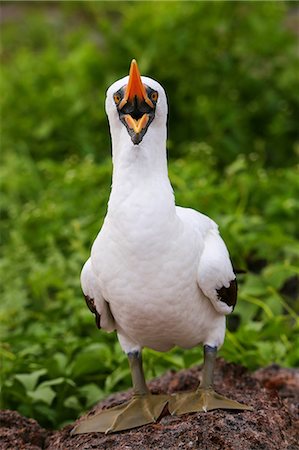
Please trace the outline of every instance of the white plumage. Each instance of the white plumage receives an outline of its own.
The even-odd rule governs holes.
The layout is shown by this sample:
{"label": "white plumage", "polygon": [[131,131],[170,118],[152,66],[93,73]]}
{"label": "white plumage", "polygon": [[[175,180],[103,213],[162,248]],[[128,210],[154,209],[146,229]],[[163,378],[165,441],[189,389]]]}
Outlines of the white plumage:
{"label": "white plumage", "polygon": [[[166,139],[167,102],[164,90],[155,80],[140,76],[137,64],[134,59],[131,64],[130,75],[113,84],[107,91],[106,106],[112,140],[113,168],[113,179],[107,214],[102,228],[93,245],[90,257],[84,266],[81,275],[81,284],[89,307],[96,316],[96,323],[108,332],[116,330],[122,348],[127,353],[132,376],[133,396],[129,401],[86,418],[73,429],[74,434],[96,431],[108,433],[132,428],[157,421],[165,409],[172,415],[181,415],[189,412],[206,411],[216,408],[246,410],[251,408],[220,395],[212,389],[214,367],[217,350],[223,343],[225,331],[225,315],[231,312],[236,301],[237,288],[234,274],[226,247],[219,234],[217,225],[208,217],[191,209],[176,206],[167,170]],[[160,351],[167,351],[176,345],[186,348],[200,344],[204,344],[204,362],[201,382],[195,392],[185,392],[174,395],[163,394],[155,395],[150,392],[146,384],[142,366],[142,347],[148,347]]]}
{"label": "white plumage", "polygon": [[153,120],[139,145],[134,145],[125,127],[121,122],[112,95],[128,83],[128,76],[111,85],[107,92],[106,106],[112,140],[113,168],[113,183],[104,224],[93,245],[90,257],[82,270],[81,281],[84,294],[94,299],[97,311],[101,316],[101,327],[107,331],[116,330],[121,345],[126,354],[146,346],[159,351],[166,351],[176,345],[186,348],[202,343],[217,348],[223,344],[225,329],[225,315],[231,312],[233,308],[218,298],[217,290],[228,286],[235,277],[226,247],[219,234],[217,225],[208,217],[191,209],[176,207],[173,192],[167,173],[166,139],[167,100],[163,89],[156,81],[142,76],[142,83],[157,91],[159,95]]}

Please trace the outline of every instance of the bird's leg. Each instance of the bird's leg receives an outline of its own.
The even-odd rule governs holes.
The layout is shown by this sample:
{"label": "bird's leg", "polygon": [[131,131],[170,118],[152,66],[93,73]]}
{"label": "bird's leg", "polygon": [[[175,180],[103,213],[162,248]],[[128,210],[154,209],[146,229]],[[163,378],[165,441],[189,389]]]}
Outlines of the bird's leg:
{"label": "bird's leg", "polygon": [[134,396],[145,395],[149,394],[149,390],[146,384],[144,373],[143,371],[142,356],[141,352],[132,352],[127,354],[128,358],[131,372],[133,388]]}
{"label": "bird's leg", "polygon": [[199,387],[203,389],[208,389],[212,387],[213,385],[213,380],[215,361],[216,361],[217,349],[216,347],[211,347],[205,344],[204,349],[204,363],[202,373],[202,379],[201,383]]}
{"label": "bird's leg", "polygon": [[215,409],[227,409],[248,410],[252,410],[252,408],[235,401],[227,398],[217,393],[213,389],[213,376],[216,357],[217,352],[217,348],[206,345],[204,347],[204,362],[201,382],[196,391],[179,393],[173,397],[168,406],[169,411],[173,415],[181,415],[187,413],[201,411],[207,411]]}
{"label": "bird's leg", "polygon": [[165,395],[155,395],[151,394],[146,385],[142,364],[142,357],[141,352],[133,352],[128,354],[129,363],[131,371],[133,386],[133,396],[129,401],[111,408],[103,410],[93,416],[87,418],[81,422],[73,429],[72,434],[77,434],[93,432],[99,432],[110,433],[133,428],[157,421],[169,400],[169,396]]}

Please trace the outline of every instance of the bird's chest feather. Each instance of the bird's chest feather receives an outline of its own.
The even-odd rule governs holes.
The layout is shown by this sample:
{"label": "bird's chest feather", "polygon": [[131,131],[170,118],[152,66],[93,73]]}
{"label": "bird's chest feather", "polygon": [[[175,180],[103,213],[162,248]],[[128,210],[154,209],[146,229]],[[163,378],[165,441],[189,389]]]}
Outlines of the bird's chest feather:
{"label": "bird's chest feather", "polygon": [[118,209],[118,217],[107,217],[103,227],[94,244],[92,251],[92,263],[95,270],[105,297],[112,305],[117,304],[124,308],[134,306],[148,310],[151,306],[155,309],[155,302],[168,304],[185,295],[196,286],[196,273],[201,244],[199,235],[186,231],[178,217],[171,211],[161,211],[158,204],[155,208],[140,209],[131,204],[130,208]]}

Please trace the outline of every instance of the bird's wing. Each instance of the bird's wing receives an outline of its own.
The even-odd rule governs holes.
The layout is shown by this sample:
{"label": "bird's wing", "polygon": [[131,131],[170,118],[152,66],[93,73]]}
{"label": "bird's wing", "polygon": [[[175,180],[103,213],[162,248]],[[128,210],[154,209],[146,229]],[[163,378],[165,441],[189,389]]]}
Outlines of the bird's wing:
{"label": "bird's wing", "polygon": [[83,267],[81,274],[81,285],[82,289],[87,305],[92,313],[94,313],[96,317],[96,323],[99,328],[103,328],[105,331],[110,332],[115,330],[115,323],[114,319],[110,310],[109,303],[107,303],[102,294],[95,274],[92,267],[91,259],[89,258]]}
{"label": "bird's wing", "polygon": [[213,227],[207,232],[204,241],[204,248],[199,263],[197,280],[200,288],[209,299],[217,311],[222,314],[228,314],[232,312],[237,300],[237,284],[236,279],[226,246],[219,233],[217,225],[215,223]]}
{"label": "bird's wing", "polygon": [[224,315],[232,312],[237,300],[237,282],[226,246],[219,233],[217,224],[208,217],[191,209],[177,208],[184,211],[179,211],[179,215],[185,215],[185,220],[188,214],[188,222],[192,224],[194,228],[198,230],[202,236],[203,244],[200,253],[197,275],[197,282],[199,287],[204,294],[212,303],[217,312]]}

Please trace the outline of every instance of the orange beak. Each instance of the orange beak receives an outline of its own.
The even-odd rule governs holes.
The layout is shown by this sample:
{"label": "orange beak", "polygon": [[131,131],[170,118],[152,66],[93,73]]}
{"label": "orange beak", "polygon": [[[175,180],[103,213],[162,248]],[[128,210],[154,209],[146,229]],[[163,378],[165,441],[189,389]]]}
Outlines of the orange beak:
{"label": "orange beak", "polygon": [[129,80],[127,85],[124,97],[119,105],[119,109],[123,108],[124,105],[129,101],[133,101],[135,97],[140,101],[144,100],[149,106],[153,108],[154,106],[152,102],[148,97],[145,87],[142,82],[139,70],[137,63],[134,58],[131,63],[129,76]]}

